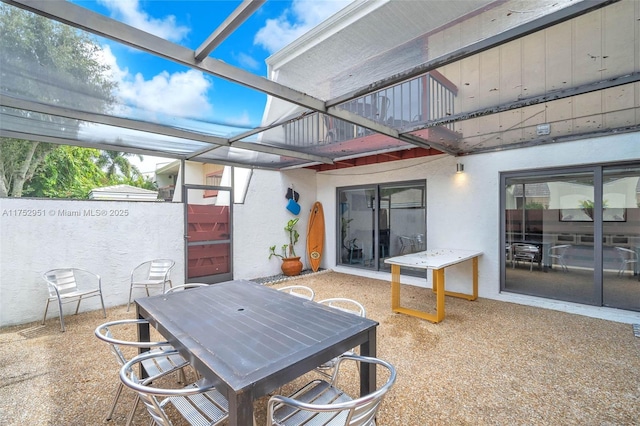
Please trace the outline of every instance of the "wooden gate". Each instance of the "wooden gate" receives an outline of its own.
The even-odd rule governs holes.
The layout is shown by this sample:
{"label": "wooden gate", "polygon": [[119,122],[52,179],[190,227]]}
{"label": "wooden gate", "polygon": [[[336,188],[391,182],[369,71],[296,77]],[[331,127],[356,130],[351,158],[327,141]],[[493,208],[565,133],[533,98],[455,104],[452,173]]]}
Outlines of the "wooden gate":
{"label": "wooden gate", "polygon": [[188,264],[187,271],[187,279],[230,273],[230,215],[228,206],[189,204],[187,212]]}

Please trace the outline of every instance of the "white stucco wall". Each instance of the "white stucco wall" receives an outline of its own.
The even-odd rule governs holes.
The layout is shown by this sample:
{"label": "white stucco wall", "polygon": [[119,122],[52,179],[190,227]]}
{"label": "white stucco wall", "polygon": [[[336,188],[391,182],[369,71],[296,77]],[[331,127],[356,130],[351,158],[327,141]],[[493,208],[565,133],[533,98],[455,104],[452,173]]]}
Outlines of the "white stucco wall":
{"label": "white stucco wall", "polygon": [[[0,326],[25,323],[41,319],[48,294],[47,287],[40,275],[47,270],[60,267],[80,267],[101,275],[105,306],[115,306],[127,303],[131,269],[140,263],[155,258],[171,258],[177,262],[171,276],[174,285],[184,283],[183,204],[64,200],[47,200],[3,198],[0,202]],[[80,311],[100,309],[99,298],[90,298],[80,304]],[[58,310],[56,306],[49,307],[48,318],[57,318]],[[69,304],[63,307],[66,313],[73,313],[75,305]]]}
{"label": "white stucco wall", "polygon": [[[309,266],[306,257],[306,232],[310,210],[316,199],[316,179],[314,170],[297,169],[283,172],[255,170],[250,180],[244,204],[234,204],[234,279],[249,279],[279,274],[281,262],[276,258],[268,259],[270,246],[276,245],[279,249],[283,244],[288,243],[288,234],[283,230],[289,219],[296,217],[300,217],[297,227],[301,237],[295,248],[305,268]],[[291,184],[299,194],[300,214],[295,216],[286,209],[287,202],[286,193]]]}
{"label": "white stucco wall", "polygon": [[[236,206],[235,237],[235,265],[236,277],[251,278],[279,273],[279,262],[267,261],[267,250],[270,245],[283,243],[284,235],[282,228],[288,217],[284,207],[286,186],[293,181],[300,193],[303,213],[299,228],[303,238],[309,209],[314,200],[312,194],[323,204],[326,222],[326,237],[322,268],[333,269],[337,271],[389,280],[390,273],[374,273],[355,268],[336,266],[335,237],[336,188],[362,184],[427,179],[427,244],[428,248],[447,247],[477,249],[484,253],[479,262],[479,297],[511,301],[629,322],[640,322],[640,314],[631,312],[572,304],[544,299],[499,293],[499,172],[640,159],[640,133],[624,134],[455,158],[447,155],[434,156],[331,171],[314,174],[308,171],[293,171],[282,173],[257,171],[251,182],[245,206]],[[452,290],[468,290],[471,266],[463,264],[447,270],[447,287]],[[404,283],[431,286],[431,276],[426,280],[413,277],[402,277]],[[456,174],[455,162],[463,162],[465,169],[464,174]],[[304,240],[297,244],[303,252],[306,245]],[[273,200],[281,202],[281,207],[272,204]]]}
{"label": "white stucco wall", "polygon": [[[351,168],[319,173],[304,169],[281,172],[254,170],[244,203],[234,205],[234,279],[251,279],[280,273],[280,262],[276,259],[268,260],[268,247],[286,243],[285,224],[293,215],[286,210],[286,191],[291,184],[300,195],[301,212],[298,230],[302,236],[296,248],[306,267],[306,230],[310,208],[316,200],[323,203],[326,221],[325,246],[322,268],[388,280],[391,274],[336,266],[335,240],[336,188],[362,184],[427,179],[427,246],[474,248],[484,253],[479,262],[479,294],[483,297],[557,309],[627,322],[640,322],[640,314],[517,295],[499,293],[499,172],[506,171],[576,165],[640,159],[640,136],[637,132],[591,139],[455,158],[444,155]],[[172,276],[175,285],[184,282],[183,205],[176,203],[152,203],[18,199],[0,199],[0,326],[30,322],[41,319],[47,292],[40,274],[49,269],[62,266],[77,266],[94,271],[102,276],[106,305],[113,306],[127,303],[130,270],[136,265],[151,258],[168,257],[177,260]],[[447,271],[447,287],[453,290],[467,290],[470,268],[464,264]],[[128,211],[128,216],[92,216],[83,214],[87,210]],[[404,283],[431,286],[430,278],[402,277]],[[90,299],[80,306],[83,311],[98,308],[98,300]],[[44,211],[41,216],[18,216],[12,211]],[[455,162],[465,163],[465,174],[455,174]],[[80,212],[80,216],[62,216],[61,211]],[[48,318],[57,315],[54,307]]]}

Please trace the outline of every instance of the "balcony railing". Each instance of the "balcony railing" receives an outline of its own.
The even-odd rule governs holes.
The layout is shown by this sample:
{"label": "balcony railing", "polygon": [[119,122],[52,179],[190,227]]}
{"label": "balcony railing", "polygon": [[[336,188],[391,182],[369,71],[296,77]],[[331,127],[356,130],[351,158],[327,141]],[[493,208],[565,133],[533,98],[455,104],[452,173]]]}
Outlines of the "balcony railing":
{"label": "balcony railing", "polygon": [[[423,75],[396,85],[338,105],[338,108],[346,110],[371,120],[400,130],[425,124],[431,121],[447,117],[455,113],[455,100],[458,90],[455,85],[438,72],[433,71]],[[296,146],[309,146],[347,141],[370,134],[369,130],[342,120],[319,113],[312,113],[283,125],[285,134],[285,144]],[[446,125],[449,131],[454,131],[453,123]]]}

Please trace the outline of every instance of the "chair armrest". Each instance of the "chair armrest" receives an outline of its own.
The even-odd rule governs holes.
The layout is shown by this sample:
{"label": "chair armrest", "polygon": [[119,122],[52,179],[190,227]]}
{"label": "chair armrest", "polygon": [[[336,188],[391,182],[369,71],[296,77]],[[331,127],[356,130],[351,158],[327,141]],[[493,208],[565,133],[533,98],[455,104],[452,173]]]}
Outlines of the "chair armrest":
{"label": "chair armrest", "polygon": [[169,341],[146,342],[128,341],[116,339],[106,335],[106,330],[110,327],[122,325],[148,323],[148,321],[143,319],[127,319],[123,320],[118,320],[105,323],[97,327],[94,332],[99,339],[111,344],[141,348],[145,348],[158,347],[170,345]]}
{"label": "chair armrest", "polygon": [[75,271],[81,272],[84,275],[86,275],[86,280],[76,275],[76,282],[79,290],[89,287],[94,288],[95,284],[94,283],[88,284],[90,280],[91,281],[95,281],[99,290],[101,291],[101,276],[95,273],[82,268],[73,268],[75,274]]}

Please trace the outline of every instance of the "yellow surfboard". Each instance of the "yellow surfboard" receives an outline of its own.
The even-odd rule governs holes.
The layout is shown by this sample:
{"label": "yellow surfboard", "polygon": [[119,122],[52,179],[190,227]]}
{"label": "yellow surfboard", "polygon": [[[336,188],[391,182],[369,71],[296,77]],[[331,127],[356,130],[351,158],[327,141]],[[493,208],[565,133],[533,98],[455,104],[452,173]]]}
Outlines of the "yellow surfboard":
{"label": "yellow surfboard", "polygon": [[307,236],[307,253],[310,265],[314,272],[318,271],[322,258],[324,239],[324,227],[325,229],[323,208],[321,202],[315,202],[311,209],[308,223]]}

